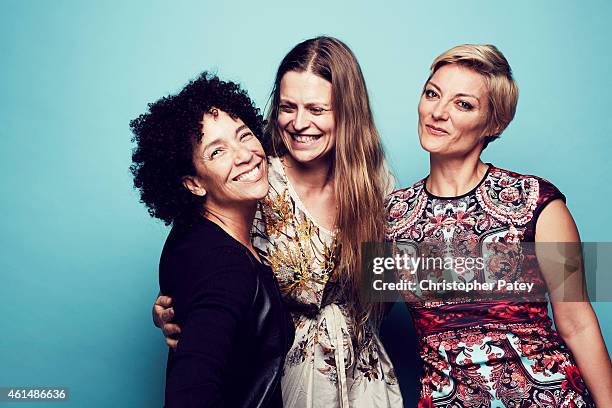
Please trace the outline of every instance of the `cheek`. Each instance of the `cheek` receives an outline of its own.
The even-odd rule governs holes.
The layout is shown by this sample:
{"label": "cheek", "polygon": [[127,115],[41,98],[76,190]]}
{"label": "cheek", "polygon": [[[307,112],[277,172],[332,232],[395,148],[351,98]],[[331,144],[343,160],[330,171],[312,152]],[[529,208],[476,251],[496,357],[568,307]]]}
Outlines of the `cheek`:
{"label": "cheek", "polygon": [[320,130],[333,136],[335,132],[335,122],[334,118],[330,116],[331,117],[323,118],[318,118],[320,119],[315,122],[316,125]]}
{"label": "cheek", "polygon": [[209,170],[208,166],[200,162],[194,162],[195,171],[198,181],[200,184],[202,186],[206,189],[208,189],[210,183]]}
{"label": "cheek", "polygon": [[467,115],[463,113],[455,115],[453,122],[454,127],[459,131],[465,134],[469,134],[476,138],[482,135],[486,126],[484,118],[480,115]]}
{"label": "cheek", "polygon": [[263,147],[261,143],[258,138],[253,138],[249,143],[248,148],[252,153],[258,156],[263,157],[265,156],[265,153]]}
{"label": "cheek", "polygon": [[215,163],[213,163],[208,167],[208,171],[205,178],[206,182],[210,185],[220,187],[224,185],[228,181],[232,168],[232,160],[229,158],[223,157],[223,160],[219,160]]}
{"label": "cheek", "polygon": [[331,120],[329,120],[328,123],[325,124],[325,128],[324,128],[326,132],[331,134],[335,136],[335,123],[333,119]]}
{"label": "cheek", "polygon": [[421,120],[426,116],[428,112],[427,103],[422,99],[421,99],[418,105],[418,110],[419,120]]}
{"label": "cheek", "polygon": [[291,121],[291,115],[281,112],[278,115],[276,122],[278,127],[283,130]]}

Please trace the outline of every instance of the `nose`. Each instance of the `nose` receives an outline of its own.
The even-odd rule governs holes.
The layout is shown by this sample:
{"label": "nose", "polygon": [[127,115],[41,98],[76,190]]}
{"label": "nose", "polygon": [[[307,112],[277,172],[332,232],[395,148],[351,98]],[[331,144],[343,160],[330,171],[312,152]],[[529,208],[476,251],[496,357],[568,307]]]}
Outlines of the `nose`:
{"label": "nose", "polygon": [[447,120],[448,118],[448,112],[446,103],[442,101],[438,101],[433,107],[432,113],[432,117],[436,120]]}
{"label": "nose", "polygon": [[295,117],[293,121],[293,125],[294,129],[298,132],[302,130],[307,128],[309,125],[308,113],[303,109],[297,109]]}
{"label": "nose", "polygon": [[235,150],[234,157],[234,161],[236,165],[242,164],[250,162],[253,156],[253,152],[245,146],[237,146]]}

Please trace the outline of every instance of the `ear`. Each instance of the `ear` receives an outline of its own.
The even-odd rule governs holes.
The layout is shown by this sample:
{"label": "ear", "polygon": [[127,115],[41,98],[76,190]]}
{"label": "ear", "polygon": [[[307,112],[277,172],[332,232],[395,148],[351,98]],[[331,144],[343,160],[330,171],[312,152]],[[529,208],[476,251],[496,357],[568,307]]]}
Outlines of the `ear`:
{"label": "ear", "polygon": [[202,197],[206,195],[206,190],[198,178],[193,176],[184,176],[182,180],[183,182],[183,186],[193,194]]}

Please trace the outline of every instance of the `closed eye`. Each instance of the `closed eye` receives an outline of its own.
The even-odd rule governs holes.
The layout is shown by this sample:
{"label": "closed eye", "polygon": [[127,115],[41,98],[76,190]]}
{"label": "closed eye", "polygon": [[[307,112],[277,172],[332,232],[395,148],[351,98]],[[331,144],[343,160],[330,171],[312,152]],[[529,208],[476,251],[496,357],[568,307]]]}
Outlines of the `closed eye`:
{"label": "closed eye", "polygon": [[247,133],[243,133],[240,137],[240,140],[243,141],[247,141],[253,138],[254,136],[255,135],[251,132],[245,132]]}
{"label": "closed eye", "polygon": [[312,114],[317,115],[319,115],[327,111],[326,109],[318,107],[310,107],[309,110]]}
{"label": "closed eye", "polygon": [[290,113],[294,112],[295,109],[296,108],[290,105],[285,104],[281,104],[279,107],[279,109],[281,112],[285,112]]}

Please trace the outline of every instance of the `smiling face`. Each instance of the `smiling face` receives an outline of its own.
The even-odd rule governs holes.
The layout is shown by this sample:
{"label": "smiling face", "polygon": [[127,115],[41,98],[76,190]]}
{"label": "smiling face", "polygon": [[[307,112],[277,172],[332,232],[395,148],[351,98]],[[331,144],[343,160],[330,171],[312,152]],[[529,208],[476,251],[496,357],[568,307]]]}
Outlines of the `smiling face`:
{"label": "smiling face", "polygon": [[330,160],[333,151],[335,146],[334,117],[332,110],[332,86],[330,82],[308,71],[304,72],[289,71],[282,77],[280,85],[280,101],[277,125],[282,134],[283,141],[291,157],[302,164],[308,164],[318,160]]}
{"label": "smiling face", "polygon": [[471,153],[480,153],[485,137],[491,132],[487,132],[488,94],[483,76],[468,68],[455,64],[448,64],[439,68],[430,79],[426,85],[418,106],[419,120],[418,130],[421,146],[430,153],[458,157],[465,156]]}
{"label": "smiling face", "polygon": [[193,161],[196,172],[196,176],[188,176],[184,178],[184,185],[194,194],[206,197],[205,208],[250,205],[266,196],[268,191],[267,164],[264,151],[260,142],[247,126],[238,118],[234,119],[224,111],[213,108],[203,116],[202,127],[202,140],[194,147],[193,156]]}

